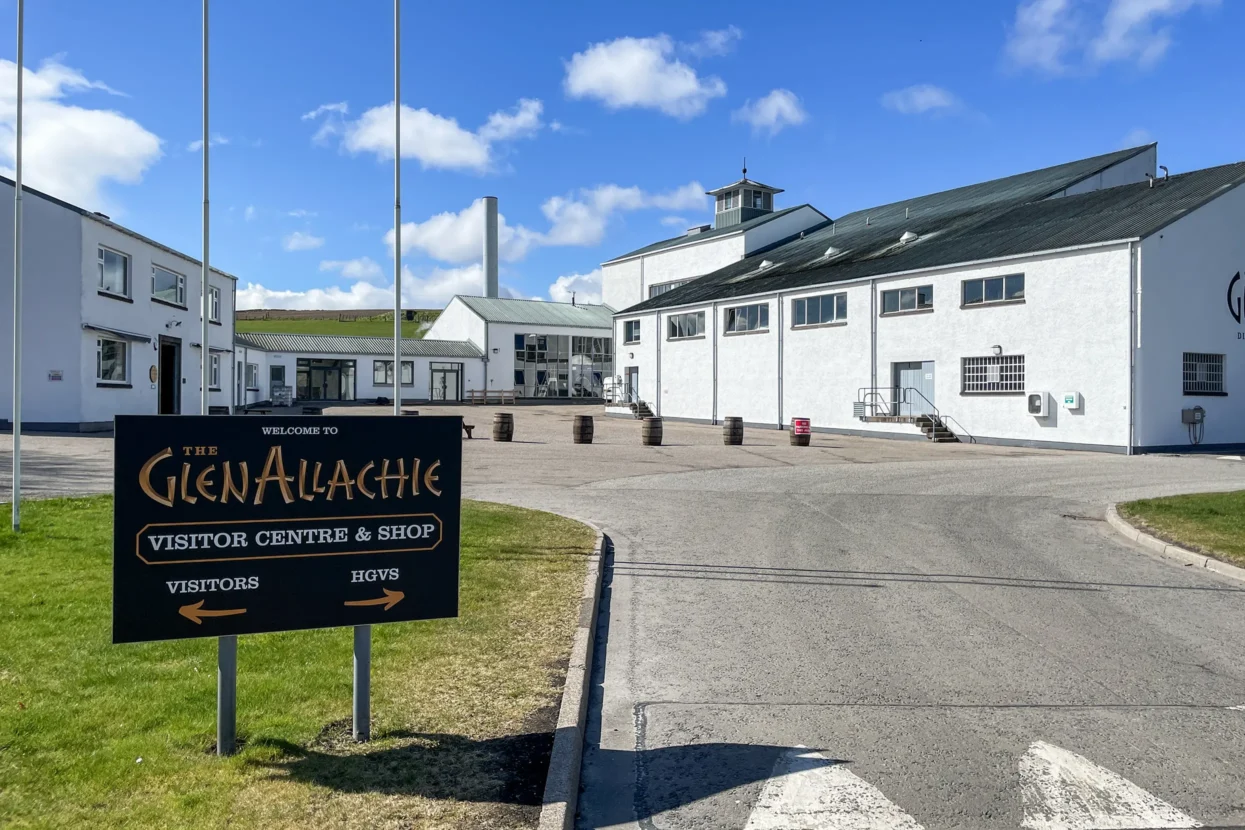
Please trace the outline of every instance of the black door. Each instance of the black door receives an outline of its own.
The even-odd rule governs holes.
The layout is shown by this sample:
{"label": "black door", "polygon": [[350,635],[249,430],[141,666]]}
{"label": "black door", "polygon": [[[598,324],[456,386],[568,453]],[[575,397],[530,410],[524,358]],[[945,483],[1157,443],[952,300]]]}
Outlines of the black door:
{"label": "black door", "polygon": [[159,344],[158,375],[158,414],[180,414],[181,369],[180,340],[161,337]]}

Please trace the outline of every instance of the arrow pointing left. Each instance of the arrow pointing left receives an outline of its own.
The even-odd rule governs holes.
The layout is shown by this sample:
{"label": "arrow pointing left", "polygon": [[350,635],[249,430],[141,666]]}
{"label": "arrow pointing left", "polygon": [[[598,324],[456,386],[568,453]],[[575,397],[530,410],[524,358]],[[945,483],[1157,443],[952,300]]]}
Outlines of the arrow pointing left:
{"label": "arrow pointing left", "polygon": [[207,610],[202,609],[205,600],[201,600],[196,603],[179,607],[179,614],[185,617],[198,625],[202,625],[202,618],[207,617],[217,617],[245,614],[247,609]]}

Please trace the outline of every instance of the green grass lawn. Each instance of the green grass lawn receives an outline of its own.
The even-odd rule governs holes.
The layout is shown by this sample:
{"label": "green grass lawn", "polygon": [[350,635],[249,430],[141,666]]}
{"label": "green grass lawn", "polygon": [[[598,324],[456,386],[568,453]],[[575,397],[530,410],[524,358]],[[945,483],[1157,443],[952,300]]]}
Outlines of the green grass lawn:
{"label": "green grass lawn", "polygon": [[[346,321],[331,319],[284,319],[262,320],[236,320],[236,331],[240,333],[254,332],[370,336],[393,337],[392,316],[388,319],[365,319]],[[428,324],[417,321],[403,321],[403,338],[420,339]]]}
{"label": "green grass lawn", "polygon": [[0,534],[0,827],[248,828],[253,827],[534,827],[586,563],[595,535],[581,524],[542,513],[480,502],[464,502],[460,619],[375,626],[373,652],[373,735],[369,745],[350,742],[351,631],[343,629],[242,636],[238,648],[238,728],[241,752],[228,760],[215,757],[215,639],[128,645],[111,645],[111,497],[31,502],[24,507],[22,535]]}
{"label": "green grass lawn", "polygon": [[1185,495],[1163,498],[1142,500],[1121,504],[1117,507],[1120,515],[1131,523],[1170,542],[1237,565],[1245,566],[1245,490],[1235,492]]}

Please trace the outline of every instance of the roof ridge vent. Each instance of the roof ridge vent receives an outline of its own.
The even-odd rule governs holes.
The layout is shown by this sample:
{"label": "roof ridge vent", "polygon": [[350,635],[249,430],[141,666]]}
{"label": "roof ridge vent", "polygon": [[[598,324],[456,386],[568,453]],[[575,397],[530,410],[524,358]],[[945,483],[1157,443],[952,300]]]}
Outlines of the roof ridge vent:
{"label": "roof ridge vent", "polygon": [[758,271],[765,270],[774,266],[773,262],[765,258],[759,265],[757,269]]}
{"label": "roof ridge vent", "polygon": [[838,255],[838,254],[843,253],[841,249],[834,246],[829,246],[823,255],[823,258],[828,259]]}
{"label": "roof ridge vent", "polygon": [[900,243],[906,245],[919,239],[919,235],[911,231],[905,231],[900,238]]}

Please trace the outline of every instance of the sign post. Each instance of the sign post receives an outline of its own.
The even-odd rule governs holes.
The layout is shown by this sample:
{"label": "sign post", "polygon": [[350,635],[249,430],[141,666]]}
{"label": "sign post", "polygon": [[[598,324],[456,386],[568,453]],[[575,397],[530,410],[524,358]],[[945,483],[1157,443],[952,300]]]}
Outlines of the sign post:
{"label": "sign post", "polygon": [[461,475],[461,418],[283,417],[256,419],[213,416],[117,416],[115,426],[113,643],[218,636],[218,744],[233,745],[237,634],[354,626],[355,729],[367,739],[371,624],[457,616]]}

